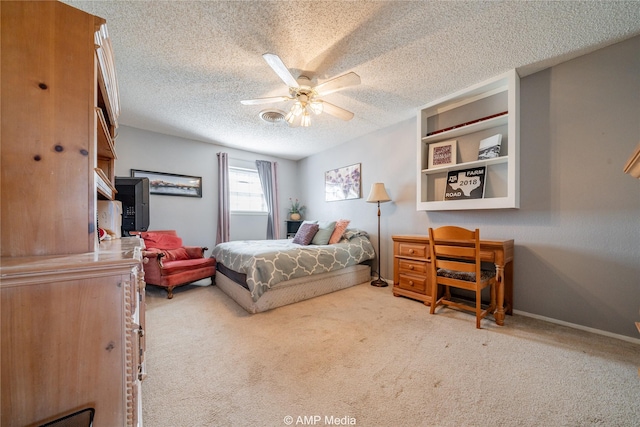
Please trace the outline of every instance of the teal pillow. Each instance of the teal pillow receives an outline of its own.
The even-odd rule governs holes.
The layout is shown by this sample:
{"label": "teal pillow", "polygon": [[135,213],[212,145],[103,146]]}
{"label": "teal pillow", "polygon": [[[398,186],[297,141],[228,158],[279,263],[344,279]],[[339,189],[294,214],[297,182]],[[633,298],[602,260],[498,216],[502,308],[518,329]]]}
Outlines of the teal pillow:
{"label": "teal pillow", "polygon": [[336,224],[335,220],[330,222],[318,222],[319,229],[313,238],[311,244],[316,245],[327,245],[335,228]]}

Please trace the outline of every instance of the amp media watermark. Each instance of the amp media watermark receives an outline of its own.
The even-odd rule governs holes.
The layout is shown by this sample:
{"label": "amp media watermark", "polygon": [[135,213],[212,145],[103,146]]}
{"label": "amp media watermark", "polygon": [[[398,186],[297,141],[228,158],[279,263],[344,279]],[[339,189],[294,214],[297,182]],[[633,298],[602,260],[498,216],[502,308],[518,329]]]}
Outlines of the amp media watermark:
{"label": "amp media watermark", "polygon": [[347,415],[343,416],[327,415],[300,415],[296,416],[286,415],[283,420],[285,425],[290,426],[294,425],[321,426],[344,426],[357,425],[356,418]]}

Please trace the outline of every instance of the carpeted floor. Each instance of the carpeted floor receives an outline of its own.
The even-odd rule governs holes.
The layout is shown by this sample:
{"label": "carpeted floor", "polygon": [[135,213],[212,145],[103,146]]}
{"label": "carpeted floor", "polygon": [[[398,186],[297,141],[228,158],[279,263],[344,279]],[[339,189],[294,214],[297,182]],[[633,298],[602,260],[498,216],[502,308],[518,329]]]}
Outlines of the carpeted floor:
{"label": "carpeted floor", "polygon": [[250,315],[214,286],[189,286],[177,289],[173,300],[168,300],[164,291],[148,285],[146,323],[148,377],[143,384],[143,418],[145,427],[334,425],[392,426],[640,426],[640,345],[520,316],[507,316],[505,327],[497,327],[491,318],[483,321],[481,330],[476,330],[473,315],[443,308],[433,317],[423,303],[393,296],[390,288],[376,288],[365,284],[260,314]]}

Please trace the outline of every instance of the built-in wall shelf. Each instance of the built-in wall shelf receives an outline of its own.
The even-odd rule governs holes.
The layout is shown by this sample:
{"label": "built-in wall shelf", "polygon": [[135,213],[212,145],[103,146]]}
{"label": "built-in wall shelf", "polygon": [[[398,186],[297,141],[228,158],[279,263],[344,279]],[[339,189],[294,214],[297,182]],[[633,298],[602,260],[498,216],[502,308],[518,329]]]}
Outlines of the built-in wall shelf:
{"label": "built-in wall shelf", "polygon": [[[503,74],[423,106],[418,110],[417,167],[417,210],[455,210],[519,208],[519,77],[514,69]],[[448,181],[451,172],[484,167],[484,189],[480,198],[458,198],[454,200],[444,200]],[[451,144],[455,149],[450,163],[429,166],[430,148],[437,147],[443,144]],[[480,141],[500,134],[501,144],[496,157],[479,159]]]}
{"label": "built-in wall shelf", "polygon": [[482,166],[488,166],[495,165],[508,162],[507,156],[503,156],[495,158],[482,160],[480,160],[462,163],[458,163],[452,166],[433,167],[430,169],[424,169],[422,172],[427,175],[440,173],[445,172],[452,170],[472,168]]}

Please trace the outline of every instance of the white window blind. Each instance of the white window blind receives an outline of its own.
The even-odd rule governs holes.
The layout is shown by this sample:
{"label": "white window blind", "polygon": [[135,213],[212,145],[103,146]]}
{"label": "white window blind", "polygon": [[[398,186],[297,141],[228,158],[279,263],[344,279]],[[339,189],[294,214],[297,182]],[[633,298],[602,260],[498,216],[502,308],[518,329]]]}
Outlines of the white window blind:
{"label": "white window blind", "polygon": [[261,212],[266,213],[267,209],[257,170],[234,167],[229,167],[229,177],[230,207],[232,212]]}

